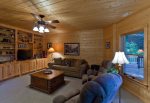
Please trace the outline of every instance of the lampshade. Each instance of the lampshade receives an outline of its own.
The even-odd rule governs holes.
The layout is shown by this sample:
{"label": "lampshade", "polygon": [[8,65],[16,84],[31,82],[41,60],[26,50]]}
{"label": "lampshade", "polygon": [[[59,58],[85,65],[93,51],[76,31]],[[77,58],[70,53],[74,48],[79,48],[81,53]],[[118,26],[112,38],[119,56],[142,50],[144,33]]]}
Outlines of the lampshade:
{"label": "lampshade", "polygon": [[44,33],[44,30],[39,30],[39,33]]}
{"label": "lampshade", "polygon": [[38,27],[36,26],[34,26],[33,31],[38,31]]}
{"label": "lampshade", "polygon": [[45,27],[44,32],[49,32],[49,30],[50,29],[46,28]]}
{"label": "lampshade", "polygon": [[54,48],[50,47],[48,51],[49,52],[51,53],[55,51]]}
{"label": "lampshade", "polygon": [[117,63],[121,66],[123,64],[129,64],[129,62],[126,57],[124,53],[125,52],[119,52],[121,51],[117,52],[116,52],[113,60],[112,61],[113,64],[117,64]]}
{"label": "lampshade", "polygon": [[44,26],[42,25],[40,25],[39,30],[39,31],[43,31],[44,30]]}

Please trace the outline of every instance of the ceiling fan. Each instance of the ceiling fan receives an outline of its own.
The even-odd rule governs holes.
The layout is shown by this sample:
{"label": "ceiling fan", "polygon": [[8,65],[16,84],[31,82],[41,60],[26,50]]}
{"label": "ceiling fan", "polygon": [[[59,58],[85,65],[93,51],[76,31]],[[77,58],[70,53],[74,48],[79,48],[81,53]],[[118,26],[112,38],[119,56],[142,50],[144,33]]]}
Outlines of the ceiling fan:
{"label": "ceiling fan", "polygon": [[59,23],[59,20],[55,20],[45,21],[44,18],[46,16],[42,15],[37,15],[33,13],[30,14],[38,21],[36,21],[34,26],[33,31],[39,31],[40,33],[49,32],[49,29],[46,27],[48,26],[53,29],[57,28],[56,27],[50,24],[55,23]]}

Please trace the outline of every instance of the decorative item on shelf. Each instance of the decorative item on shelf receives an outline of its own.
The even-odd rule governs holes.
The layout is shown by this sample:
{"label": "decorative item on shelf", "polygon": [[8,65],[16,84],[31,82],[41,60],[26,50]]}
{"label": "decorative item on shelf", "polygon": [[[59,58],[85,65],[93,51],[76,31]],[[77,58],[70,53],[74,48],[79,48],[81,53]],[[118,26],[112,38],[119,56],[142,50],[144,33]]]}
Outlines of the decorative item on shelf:
{"label": "decorative item on shelf", "polygon": [[52,74],[52,70],[50,69],[46,69],[45,71],[44,69],[44,74]]}
{"label": "decorative item on shelf", "polygon": [[105,44],[105,48],[108,49],[110,49],[110,42],[106,42]]}
{"label": "decorative item on shelf", "polygon": [[48,53],[50,53],[50,62],[53,62],[53,52],[55,52],[54,48],[50,47],[48,50]]}
{"label": "decorative item on shelf", "polygon": [[64,43],[64,55],[68,55],[79,56],[80,54],[80,44],[78,43]]}
{"label": "decorative item on shelf", "polygon": [[[124,64],[129,64],[129,62],[126,57],[124,53],[125,52],[119,52],[121,51],[117,52],[116,52],[114,57],[112,61],[113,64],[118,64],[119,69],[118,67],[119,74],[121,74],[121,66]],[[121,103],[121,89],[119,89],[119,103]]]}
{"label": "decorative item on shelf", "polygon": [[52,43],[50,42],[48,43],[47,44],[47,48],[48,50],[51,46],[52,48]]}

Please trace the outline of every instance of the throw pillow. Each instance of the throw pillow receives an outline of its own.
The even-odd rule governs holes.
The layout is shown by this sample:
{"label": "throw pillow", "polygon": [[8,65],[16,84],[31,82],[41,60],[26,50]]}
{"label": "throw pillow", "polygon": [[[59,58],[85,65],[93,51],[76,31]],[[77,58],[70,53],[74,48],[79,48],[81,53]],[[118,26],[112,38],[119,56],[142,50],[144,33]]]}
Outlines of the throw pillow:
{"label": "throw pillow", "polygon": [[87,75],[93,75],[94,71],[92,69],[88,69],[87,71]]}
{"label": "throw pillow", "polygon": [[70,62],[71,62],[70,65],[71,67],[75,67],[76,59],[71,59]]}
{"label": "throw pillow", "polygon": [[81,60],[79,59],[77,59],[74,64],[75,67],[79,67],[81,64]]}
{"label": "throw pillow", "polygon": [[54,58],[54,63],[57,65],[61,65],[62,63],[62,59],[60,58]]}
{"label": "throw pillow", "polygon": [[71,63],[69,59],[65,59],[62,61],[62,65],[65,66],[70,66]]}

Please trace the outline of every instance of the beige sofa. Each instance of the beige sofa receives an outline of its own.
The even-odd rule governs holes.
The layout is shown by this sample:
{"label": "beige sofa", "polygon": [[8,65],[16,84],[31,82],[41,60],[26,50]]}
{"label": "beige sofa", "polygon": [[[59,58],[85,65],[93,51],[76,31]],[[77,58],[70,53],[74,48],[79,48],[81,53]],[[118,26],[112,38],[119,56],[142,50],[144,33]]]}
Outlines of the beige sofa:
{"label": "beige sofa", "polygon": [[55,58],[54,61],[54,63],[49,63],[48,66],[49,64],[49,68],[56,70],[61,70],[65,72],[63,73],[67,76],[71,76],[74,77],[81,78],[83,74],[85,74],[89,67],[88,63],[83,59],[75,59],[67,58],[63,59],[59,58]]}

